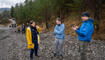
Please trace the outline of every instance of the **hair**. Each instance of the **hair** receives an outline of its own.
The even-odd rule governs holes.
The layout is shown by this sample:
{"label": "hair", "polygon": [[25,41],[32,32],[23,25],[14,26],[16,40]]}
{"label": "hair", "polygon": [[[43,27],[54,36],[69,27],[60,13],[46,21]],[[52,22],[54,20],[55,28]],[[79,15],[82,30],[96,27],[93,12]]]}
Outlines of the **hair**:
{"label": "hair", "polygon": [[30,22],[30,25],[33,24],[34,21],[32,19]]}
{"label": "hair", "polygon": [[55,19],[59,21],[62,23],[61,18],[58,17],[58,18]]}

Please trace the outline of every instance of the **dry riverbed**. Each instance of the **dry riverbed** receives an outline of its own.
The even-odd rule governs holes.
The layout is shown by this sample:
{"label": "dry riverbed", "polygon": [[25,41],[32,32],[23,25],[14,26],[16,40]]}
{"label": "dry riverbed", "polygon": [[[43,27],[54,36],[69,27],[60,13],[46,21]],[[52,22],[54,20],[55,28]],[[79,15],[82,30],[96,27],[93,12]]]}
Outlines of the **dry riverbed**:
{"label": "dry riverbed", "polygon": [[[30,53],[28,49],[27,50],[27,45],[26,41],[25,34],[21,35],[23,34],[16,33],[10,30],[0,30],[0,60],[29,60],[29,53]],[[41,34],[41,44],[39,46],[39,56],[40,56],[39,58],[35,57],[34,56],[35,60],[80,60],[80,57],[78,51],[78,42],[77,38],[70,35],[66,35],[64,43],[64,47],[63,52],[64,52],[63,54],[63,58],[59,58],[59,56],[55,57],[53,55],[54,39],[54,35],[51,33],[47,33],[45,34]],[[100,41],[92,40],[92,41],[89,46],[88,48],[88,52],[87,54],[88,60],[105,60],[105,43],[104,41]]]}

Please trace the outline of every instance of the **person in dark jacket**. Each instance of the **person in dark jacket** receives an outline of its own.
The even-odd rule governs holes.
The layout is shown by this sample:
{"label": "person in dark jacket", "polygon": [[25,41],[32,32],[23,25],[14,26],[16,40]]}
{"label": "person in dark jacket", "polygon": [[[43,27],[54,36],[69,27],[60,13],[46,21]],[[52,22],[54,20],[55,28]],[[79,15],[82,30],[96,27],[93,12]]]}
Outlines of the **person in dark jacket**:
{"label": "person in dark jacket", "polygon": [[24,23],[23,22],[22,29],[22,34],[25,33],[26,29],[26,27]]}
{"label": "person in dark jacket", "polygon": [[82,15],[82,17],[81,17],[83,21],[83,23],[79,28],[78,26],[72,27],[73,31],[74,29],[77,35],[78,35],[79,43],[79,49],[81,57],[81,60],[87,60],[86,53],[89,42],[91,42],[91,40],[94,28],[93,24],[94,20],[90,18],[90,14],[88,12],[84,12]]}
{"label": "person in dark jacket", "polygon": [[34,45],[34,49],[31,49],[30,54],[30,56],[31,60],[33,60],[33,53],[35,53],[35,56],[39,57],[38,54],[38,37],[37,36],[39,33],[36,28],[36,25],[34,21],[31,21],[30,23],[31,27],[30,25],[32,38],[32,42]]}

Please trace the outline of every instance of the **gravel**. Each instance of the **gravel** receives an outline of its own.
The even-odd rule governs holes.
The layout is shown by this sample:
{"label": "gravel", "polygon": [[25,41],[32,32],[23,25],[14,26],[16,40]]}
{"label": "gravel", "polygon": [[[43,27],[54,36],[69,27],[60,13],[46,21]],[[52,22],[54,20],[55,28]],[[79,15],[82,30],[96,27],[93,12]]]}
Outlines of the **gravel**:
{"label": "gravel", "polygon": [[[63,57],[59,57],[58,54],[55,58],[53,55],[54,41],[55,37],[54,37],[53,33],[45,33],[41,34],[41,42],[39,46],[39,56],[41,57],[37,58],[39,57],[34,57],[35,60],[80,60],[80,56],[78,50],[79,46],[78,48],[78,39],[75,37],[70,35],[66,35],[64,42],[63,51]],[[21,35],[23,34],[18,34],[13,32],[9,30],[7,30],[3,31],[5,30],[2,31],[1,29],[0,34],[0,60],[29,60],[30,49],[29,51],[27,48],[27,44],[25,34]],[[88,60],[105,60],[105,41],[93,40],[92,41],[89,45],[87,54]]]}

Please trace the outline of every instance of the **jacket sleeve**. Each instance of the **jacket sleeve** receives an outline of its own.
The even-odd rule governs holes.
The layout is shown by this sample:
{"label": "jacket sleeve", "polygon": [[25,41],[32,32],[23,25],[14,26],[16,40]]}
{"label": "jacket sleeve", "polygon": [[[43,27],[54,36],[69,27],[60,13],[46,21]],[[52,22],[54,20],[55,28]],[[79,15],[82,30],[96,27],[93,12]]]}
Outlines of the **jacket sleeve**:
{"label": "jacket sleeve", "polygon": [[55,26],[54,30],[54,34],[56,34],[56,32],[57,26]]}
{"label": "jacket sleeve", "polygon": [[76,30],[76,32],[78,35],[85,36],[88,34],[91,29],[91,25],[90,24],[86,24],[84,25],[83,26],[83,27]]}
{"label": "jacket sleeve", "polygon": [[60,30],[58,32],[57,27],[57,25],[54,30],[54,34],[59,34],[59,35],[64,33],[65,27],[66,26],[62,25]]}
{"label": "jacket sleeve", "polygon": [[32,44],[32,39],[31,32],[29,28],[27,28],[26,32],[27,42],[28,44]]}
{"label": "jacket sleeve", "polygon": [[38,44],[40,44],[40,35],[38,35]]}
{"label": "jacket sleeve", "polygon": [[[38,44],[40,44],[40,35],[38,33]],[[43,30],[39,27],[38,29],[37,27],[37,31],[40,32]]]}
{"label": "jacket sleeve", "polygon": [[[28,49],[30,49],[34,48],[34,44],[32,42],[32,38],[31,31],[28,27],[26,30],[26,35],[27,41]],[[31,43],[32,46],[30,46]]]}
{"label": "jacket sleeve", "polygon": [[43,30],[39,27],[38,29],[37,27],[37,31],[40,32]]}

